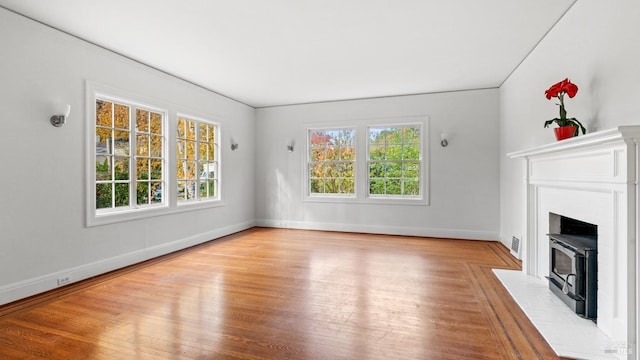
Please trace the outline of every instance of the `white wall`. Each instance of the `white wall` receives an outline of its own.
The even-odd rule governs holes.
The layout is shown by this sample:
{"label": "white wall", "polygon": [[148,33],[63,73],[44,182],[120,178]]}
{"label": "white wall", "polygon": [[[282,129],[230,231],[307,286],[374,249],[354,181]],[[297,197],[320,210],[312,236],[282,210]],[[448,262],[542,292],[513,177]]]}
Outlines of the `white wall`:
{"label": "white wall", "polygon": [[554,83],[568,77],[580,88],[575,98],[565,100],[569,116],[578,118],[591,131],[601,130],[623,125],[640,125],[640,42],[637,37],[640,32],[640,2],[633,0],[623,0],[612,2],[596,0],[579,0],[531,54],[500,88],[500,144],[501,222],[500,233],[501,241],[508,245],[513,235],[522,236],[523,222],[523,180],[524,172],[522,159],[508,159],[506,153],[531,148],[555,141],[552,130],[543,128],[544,121],[558,116],[555,101],[547,101],[543,92]]}
{"label": "white wall", "polygon": [[[255,110],[32,21],[0,8],[0,124],[0,172],[0,304],[56,287],[56,277],[69,275],[72,281],[129,264],[252,226],[254,217],[254,148]],[[225,206],[91,228],[85,228],[85,150],[86,124],[85,83],[86,79],[156,100],[167,107],[172,121],[176,111],[221,121],[224,194]],[[49,124],[49,117],[57,112],[54,103],[71,104],[72,111],[65,127],[55,128]],[[240,145],[239,152],[228,151],[231,135]]]}
{"label": "white wall", "polygon": [[[257,224],[268,226],[401,234],[479,239],[497,239],[499,211],[498,124],[498,89],[481,90],[288,106],[257,109],[256,140],[257,161],[256,166],[256,214]],[[430,159],[430,206],[418,206],[346,204],[303,202],[304,160],[305,152],[304,123],[331,123],[348,120],[414,116],[429,115],[431,132],[427,152]],[[449,147],[441,148],[439,135],[443,130],[449,134]],[[296,149],[292,154],[284,149],[290,141],[295,141]]]}

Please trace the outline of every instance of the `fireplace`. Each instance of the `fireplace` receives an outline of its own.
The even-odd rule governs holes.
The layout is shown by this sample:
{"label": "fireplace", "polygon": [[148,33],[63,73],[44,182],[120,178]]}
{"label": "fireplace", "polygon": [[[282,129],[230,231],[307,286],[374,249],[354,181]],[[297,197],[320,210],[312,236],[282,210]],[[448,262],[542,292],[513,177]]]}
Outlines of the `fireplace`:
{"label": "fireplace", "polygon": [[549,287],[552,291],[558,297],[578,315],[585,318],[595,320],[597,316],[597,226],[592,224],[568,217],[549,213]]}
{"label": "fireplace", "polygon": [[[545,338],[560,355],[573,358],[600,358],[609,356],[612,346],[618,349],[616,358],[637,359],[637,346],[640,342],[640,313],[638,305],[640,252],[637,245],[640,238],[640,126],[623,126],[508,154],[512,158],[522,158],[523,192],[522,234],[514,233],[506,235],[520,235],[524,274],[534,279],[532,290],[540,294],[540,298],[530,294],[520,302],[529,308],[527,314]],[[550,213],[559,214],[597,225],[597,292],[596,297],[597,323],[574,316],[549,288],[549,281],[544,277],[550,277],[554,270],[550,264],[551,243],[547,234],[561,234],[560,220],[550,218]],[[595,325],[608,339],[594,342],[594,336],[574,336],[576,326],[580,326],[579,334],[583,334]],[[558,270],[567,277],[580,260],[571,257],[560,259],[562,247],[556,254],[567,268]],[[585,291],[585,317],[589,308]],[[562,312],[567,313],[571,318],[561,316]],[[562,278],[557,283],[564,285]],[[547,295],[553,300],[547,301]]]}

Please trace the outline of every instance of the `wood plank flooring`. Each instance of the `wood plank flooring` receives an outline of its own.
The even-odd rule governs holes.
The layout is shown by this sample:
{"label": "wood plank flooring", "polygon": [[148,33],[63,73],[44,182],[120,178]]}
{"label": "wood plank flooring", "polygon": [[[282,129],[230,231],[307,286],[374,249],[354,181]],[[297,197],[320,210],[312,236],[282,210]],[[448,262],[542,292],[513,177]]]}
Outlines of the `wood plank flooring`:
{"label": "wood plank flooring", "polygon": [[557,359],[553,352],[493,275],[491,268],[517,269],[520,265],[499,242],[489,242],[295,230],[255,228],[42,295],[0,307],[0,359],[501,359]]}

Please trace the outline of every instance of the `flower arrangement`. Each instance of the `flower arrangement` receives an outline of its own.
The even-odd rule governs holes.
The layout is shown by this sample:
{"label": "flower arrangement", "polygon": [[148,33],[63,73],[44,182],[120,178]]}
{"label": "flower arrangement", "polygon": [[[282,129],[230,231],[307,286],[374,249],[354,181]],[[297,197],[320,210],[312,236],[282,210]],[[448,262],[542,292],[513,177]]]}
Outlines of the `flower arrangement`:
{"label": "flower arrangement", "polygon": [[565,94],[572,98],[578,93],[578,87],[567,78],[553,85],[545,91],[545,96],[549,101],[553,96],[559,99],[559,113],[560,117],[545,121],[544,126],[545,128],[555,122],[559,127],[570,126],[576,127],[574,136],[578,136],[580,129],[584,135],[586,130],[582,124],[575,118],[567,118],[567,112],[564,103],[564,96]]}

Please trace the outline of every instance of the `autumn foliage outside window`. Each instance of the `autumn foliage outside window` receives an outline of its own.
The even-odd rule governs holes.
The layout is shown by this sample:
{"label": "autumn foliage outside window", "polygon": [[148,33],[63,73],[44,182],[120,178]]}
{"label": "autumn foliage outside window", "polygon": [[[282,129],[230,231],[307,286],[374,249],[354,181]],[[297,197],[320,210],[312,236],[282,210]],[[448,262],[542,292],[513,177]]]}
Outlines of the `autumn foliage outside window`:
{"label": "autumn foliage outside window", "polygon": [[328,194],[351,195],[355,193],[355,129],[315,129],[309,131],[309,160],[308,164],[309,178],[309,190],[310,194]]}
{"label": "autumn foliage outside window", "polygon": [[130,104],[104,99],[96,98],[95,146],[95,192],[97,210],[120,209],[163,203],[163,198],[160,191],[165,185],[165,162],[164,155],[165,139],[163,131],[164,125],[164,117],[161,113]]}
{"label": "autumn foliage outside window", "polygon": [[176,171],[177,187],[177,197],[179,202],[186,202],[198,200],[210,200],[219,198],[219,169],[217,135],[217,126],[208,122],[179,117],[177,123]]}

